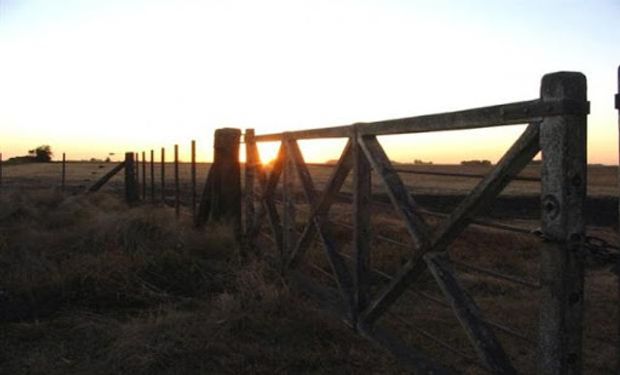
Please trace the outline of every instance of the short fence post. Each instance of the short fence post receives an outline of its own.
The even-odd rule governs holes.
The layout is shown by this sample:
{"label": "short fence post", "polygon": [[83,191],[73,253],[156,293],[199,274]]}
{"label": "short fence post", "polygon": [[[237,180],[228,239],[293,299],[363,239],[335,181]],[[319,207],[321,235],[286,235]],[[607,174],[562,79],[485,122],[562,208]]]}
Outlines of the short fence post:
{"label": "short fence post", "polygon": [[63,151],[62,158],[62,163],[61,182],[61,191],[63,191],[63,193],[65,189],[66,173],[66,155]]}
{"label": "short fence post", "polygon": [[239,154],[239,148],[241,131],[239,129],[223,128],[215,130],[214,151],[214,158],[200,203],[195,223],[199,226],[210,220],[217,221],[227,221],[232,224],[238,236],[241,230],[241,188]]}
{"label": "short fence post", "polygon": [[141,151],[142,157],[142,166],[141,164],[142,170],[142,200],[146,202],[146,189],[147,185],[146,172],[146,155],[145,151]]}
{"label": "short fence post", "polygon": [[175,195],[175,214],[178,219],[180,215],[180,195],[179,172],[179,149],[178,144],[174,144],[174,173]]}
{"label": "short fence post", "polygon": [[[140,182],[141,184],[140,175],[140,161],[139,154],[137,151],[134,155],[135,165],[136,184],[137,186],[138,192],[140,191]],[[138,198],[139,198],[139,194],[138,193]]]}
{"label": "short fence post", "polygon": [[291,149],[291,142],[296,142],[285,133],[283,140],[284,158],[283,175],[283,218],[282,222],[283,226],[283,254],[281,254],[281,261],[283,266],[294,249],[296,242],[297,235],[296,231],[295,198],[295,162],[293,158],[293,153]]}
{"label": "short fence post", "polygon": [[541,261],[541,303],[539,334],[539,374],[580,374],[582,370],[582,341],[584,270],[584,261],[580,253],[585,237],[583,216],[586,194],[587,161],[586,148],[587,116],[579,108],[586,105],[586,78],[580,73],[559,72],[543,76],[541,88],[541,100],[550,106],[562,102],[575,107],[564,114],[545,117],[540,126],[540,144],[543,157],[542,172],[542,230],[545,241],[542,246]]}
{"label": "short fence post", "polygon": [[3,165],[3,156],[1,151],[0,154],[0,189],[2,188],[3,178],[3,169],[2,171]]}
{"label": "short fence post", "polygon": [[136,181],[134,159],[134,152],[125,152],[125,192],[126,202],[129,204],[135,204],[139,200],[138,191],[138,186]]}
{"label": "short fence post", "polygon": [[155,201],[155,179],[154,162],[155,164],[154,157],[154,150],[150,150],[150,194],[151,202],[154,203]]}
{"label": "short fence post", "polygon": [[191,200],[192,208],[191,210],[192,214],[192,218],[195,218],[196,214],[196,144],[195,140],[191,140],[191,144],[191,192],[192,196]]}
{"label": "short fence post", "polygon": [[165,149],[163,146],[161,149],[161,162],[160,164],[161,168],[160,172],[161,181],[160,179],[161,187],[161,200],[165,205]]}

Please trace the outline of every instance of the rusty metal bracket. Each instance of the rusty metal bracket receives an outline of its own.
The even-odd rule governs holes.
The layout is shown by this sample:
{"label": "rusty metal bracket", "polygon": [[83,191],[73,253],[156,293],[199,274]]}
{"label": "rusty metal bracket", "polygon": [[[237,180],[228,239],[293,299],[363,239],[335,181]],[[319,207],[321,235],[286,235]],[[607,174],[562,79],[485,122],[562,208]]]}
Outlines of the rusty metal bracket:
{"label": "rusty metal bracket", "polygon": [[[507,120],[524,117],[522,116],[525,115],[539,117],[543,117],[559,115],[586,115],[590,113],[590,101],[584,101],[574,100],[564,99],[566,100],[541,101],[543,100],[534,101],[526,106],[518,109],[508,109],[502,108],[501,111],[502,117]],[[616,99],[616,103],[618,103],[618,99]]]}

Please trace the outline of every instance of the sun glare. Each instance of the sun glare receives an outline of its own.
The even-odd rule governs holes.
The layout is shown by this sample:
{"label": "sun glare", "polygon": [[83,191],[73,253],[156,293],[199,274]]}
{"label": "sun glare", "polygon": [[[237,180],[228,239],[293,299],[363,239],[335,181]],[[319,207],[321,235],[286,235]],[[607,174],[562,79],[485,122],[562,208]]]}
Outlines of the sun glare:
{"label": "sun glare", "polygon": [[280,146],[280,142],[268,142],[264,143],[257,143],[259,154],[260,162],[264,165],[269,164],[274,161],[277,156],[278,151]]}
{"label": "sun glare", "polygon": [[[306,162],[317,163],[324,163],[330,161],[337,160],[340,156],[346,143],[346,139],[324,139],[320,140],[306,140],[298,141],[303,157]],[[276,159],[280,146],[280,142],[266,142],[264,143],[258,143],[257,145],[259,152],[260,160],[263,165],[267,165],[271,163]]]}

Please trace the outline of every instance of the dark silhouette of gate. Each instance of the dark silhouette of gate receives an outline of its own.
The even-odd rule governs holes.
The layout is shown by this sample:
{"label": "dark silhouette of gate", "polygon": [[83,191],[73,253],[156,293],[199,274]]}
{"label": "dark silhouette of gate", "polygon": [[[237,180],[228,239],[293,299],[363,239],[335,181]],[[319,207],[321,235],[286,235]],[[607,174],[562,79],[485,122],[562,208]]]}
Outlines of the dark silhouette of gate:
{"label": "dark silhouette of gate", "polygon": [[[581,73],[559,72],[543,76],[539,99],[455,112],[344,126],[262,135],[255,135],[251,128],[245,132],[246,159],[245,180],[245,239],[251,244],[256,242],[262,226],[268,222],[283,273],[326,301],[331,301],[343,320],[362,335],[383,346],[422,373],[449,373],[444,367],[382,328],[378,320],[387,314],[391,306],[428,271],[442,292],[485,368],[495,373],[514,373],[518,372],[495,335],[495,329],[511,330],[506,326],[486,320],[474,300],[465,290],[454,272],[447,247],[471,224],[485,224],[474,217],[491,204],[498,195],[538,153],[542,150],[541,197],[541,281],[533,287],[540,288],[541,300],[537,347],[539,354],[538,371],[545,374],[581,373],[582,363],[582,341],[584,262],[579,253],[585,238],[583,211],[586,194],[586,129],[589,104],[586,98],[586,79]],[[496,165],[442,222],[434,231],[428,224],[425,211],[418,206],[378,141],[376,136],[490,127],[528,123],[527,128]],[[370,266],[372,229],[370,223],[372,193],[371,172],[376,174],[386,190],[393,208],[400,214],[413,243],[409,258],[382,289],[371,293],[371,285],[376,273]],[[318,191],[297,141],[320,138],[347,138],[347,143],[322,192]],[[353,258],[339,251],[339,243],[334,237],[328,213],[333,204],[342,198],[341,189],[349,173],[353,179]],[[316,235],[319,239],[337,285],[337,295],[297,271]],[[295,172],[310,208],[309,216],[301,231],[297,231],[294,181]],[[280,141],[278,155],[270,169],[262,168],[256,143]],[[275,205],[281,195],[283,207],[281,215]],[[507,225],[487,223],[497,228],[512,229]],[[482,270],[507,278],[511,277],[492,270]],[[513,277],[513,281],[533,284]],[[280,179],[282,183],[281,193],[277,192]]]}

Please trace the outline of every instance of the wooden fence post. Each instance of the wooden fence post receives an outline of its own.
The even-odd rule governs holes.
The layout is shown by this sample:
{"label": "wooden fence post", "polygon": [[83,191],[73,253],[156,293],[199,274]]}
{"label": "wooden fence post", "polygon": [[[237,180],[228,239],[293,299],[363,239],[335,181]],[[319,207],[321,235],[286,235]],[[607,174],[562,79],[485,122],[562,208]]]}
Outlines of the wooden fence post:
{"label": "wooden fence post", "polygon": [[155,201],[155,179],[154,162],[155,164],[154,157],[154,150],[150,150],[150,194],[151,202],[154,203]]}
{"label": "wooden fence post", "polygon": [[179,149],[178,144],[174,144],[174,173],[175,195],[175,213],[177,219],[180,215],[180,194],[179,171]]}
{"label": "wooden fence post", "polygon": [[1,151],[0,154],[0,189],[2,188],[3,178],[3,172],[2,170],[3,166],[3,156]]}
{"label": "wooden fence post", "polygon": [[[134,155],[135,172],[136,178],[136,183],[138,191],[139,193],[140,189],[140,185],[142,181],[140,179],[140,161],[139,154],[137,151]],[[138,193],[138,199],[140,195]]]}
{"label": "wooden fence post", "polygon": [[65,189],[66,173],[66,155],[63,151],[62,158],[62,163],[61,182],[61,191],[63,191],[63,193]]}
{"label": "wooden fence post", "polygon": [[[539,374],[580,374],[582,370],[582,336],[584,284],[584,260],[579,253],[583,248],[585,233],[583,214],[586,195],[587,160],[586,145],[587,115],[578,111],[545,117],[540,126],[540,144],[543,157],[542,172],[542,230],[544,237],[541,258],[541,283],[542,287],[539,335]],[[543,76],[541,88],[541,100],[550,106],[562,101],[569,107],[583,105],[586,101],[586,78],[580,73],[560,72]]]}
{"label": "wooden fence post", "polygon": [[195,218],[196,214],[196,141],[192,139],[191,144],[191,193],[192,195],[191,200],[192,208],[191,210],[192,214],[192,218]]}
{"label": "wooden fence post", "polygon": [[161,177],[160,181],[161,187],[161,200],[165,205],[165,149],[163,146],[161,149],[160,177]]}
{"label": "wooden fence post", "polygon": [[146,172],[146,155],[145,151],[141,151],[142,157],[142,166],[141,164],[142,170],[142,200],[146,202],[146,189],[147,185]]}
{"label": "wooden fence post", "polygon": [[136,181],[134,159],[134,152],[125,152],[125,192],[126,202],[129,204],[135,204],[139,199],[138,190],[138,186]]}
{"label": "wooden fence post", "polygon": [[237,234],[240,234],[241,226],[241,188],[239,154],[240,137],[241,133],[240,129],[223,128],[215,130],[214,149],[214,160],[208,175],[195,222],[199,226],[210,220],[217,221],[227,221],[232,223]]}

